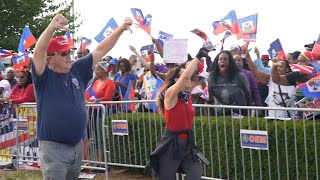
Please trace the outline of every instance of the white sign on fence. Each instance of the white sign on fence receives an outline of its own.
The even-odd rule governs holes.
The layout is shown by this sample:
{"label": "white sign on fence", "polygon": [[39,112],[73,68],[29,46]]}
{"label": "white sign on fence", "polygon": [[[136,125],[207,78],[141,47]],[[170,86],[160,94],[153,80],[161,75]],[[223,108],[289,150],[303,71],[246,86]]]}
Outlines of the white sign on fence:
{"label": "white sign on fence", "polygon": [[252,130],[248,130],[240,129],[241,147],[244,148],[255,149],[268,150],[268,135],[267,131]]}

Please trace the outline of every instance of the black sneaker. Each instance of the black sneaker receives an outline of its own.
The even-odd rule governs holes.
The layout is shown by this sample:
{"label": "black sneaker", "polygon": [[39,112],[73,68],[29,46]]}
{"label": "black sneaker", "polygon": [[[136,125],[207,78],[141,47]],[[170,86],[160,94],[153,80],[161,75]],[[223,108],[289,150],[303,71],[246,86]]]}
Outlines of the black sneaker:
{"label": "black sneaker", "polygon": [[13,164],[12,162],[11,164],[9,164],[4,167],[4,171],[16,171],[17,170]]}

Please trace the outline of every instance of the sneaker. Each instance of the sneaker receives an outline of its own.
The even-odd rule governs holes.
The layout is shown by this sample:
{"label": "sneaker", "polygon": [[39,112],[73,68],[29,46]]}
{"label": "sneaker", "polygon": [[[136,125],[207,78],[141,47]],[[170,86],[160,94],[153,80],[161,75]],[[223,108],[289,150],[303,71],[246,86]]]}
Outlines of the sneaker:
{"label": "sneaker", "polygon": [[13,164],[12,162],[11,164],[9,164],[4,167],[4,171],[16,171],[17,170]]}

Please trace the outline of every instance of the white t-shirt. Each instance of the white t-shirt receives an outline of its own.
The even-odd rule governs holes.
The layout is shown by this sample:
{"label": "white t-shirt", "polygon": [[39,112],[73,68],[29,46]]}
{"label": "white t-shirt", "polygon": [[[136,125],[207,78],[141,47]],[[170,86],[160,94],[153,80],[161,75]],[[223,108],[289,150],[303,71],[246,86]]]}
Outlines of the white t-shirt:
{"label": "white t-shirt", "polygon": [[[296,90],[295,86],[284,86],[280,85],[283,100],[282,102],[282,100],[280,94],[279,85],[273,82],[270,75],[270,79],[268,84],[269,92],[268,98],[269,100],[269,107],[285,107],[283,104],[283,103],[284,100],[286,107],[295,107],[296,107],[295,102],[296,94]],[[288,115],[287,111],[269,110],[269,117],[285,118],[289,118]],[[289,112],[292,119],[296,114],[296,112],[290,111]]]}

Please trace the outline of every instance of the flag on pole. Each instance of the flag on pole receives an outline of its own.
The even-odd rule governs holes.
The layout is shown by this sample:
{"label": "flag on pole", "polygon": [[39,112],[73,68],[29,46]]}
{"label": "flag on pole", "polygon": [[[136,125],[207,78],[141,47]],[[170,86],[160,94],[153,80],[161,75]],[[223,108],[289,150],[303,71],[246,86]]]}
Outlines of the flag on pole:
{"label": "flag on pole", "polygon": [[278,58],[286,60],[286,56],[281,44],[279,39],[276,39],[275,41],[270,44],[270,49],[269,47],[268,52],[271,58],[278,57]]}
{"label": "flag on pole", "polygon": [[23,32],[20,38],[18,49],[18,52],[22,53],[26,52],[24,51],[29,48],[36,43],[36,40],[32,34],[29,28],[30,27],[25,27],[23,30]]}
{"label": "flag on pole", "polygon": [[88,45],[89,46],[92,42],[91,39],[85,38],[87,37],[82,37],[81,39],[80,50],[82,50],[82,51],[86,49]]}
{"label": "flag on pole", "polygon": [[105,39],[107,37],[113,33],[118,26],[114,18],[111,18],[107,23],[105,26],[100,32],[94,39],[99,43]]}

